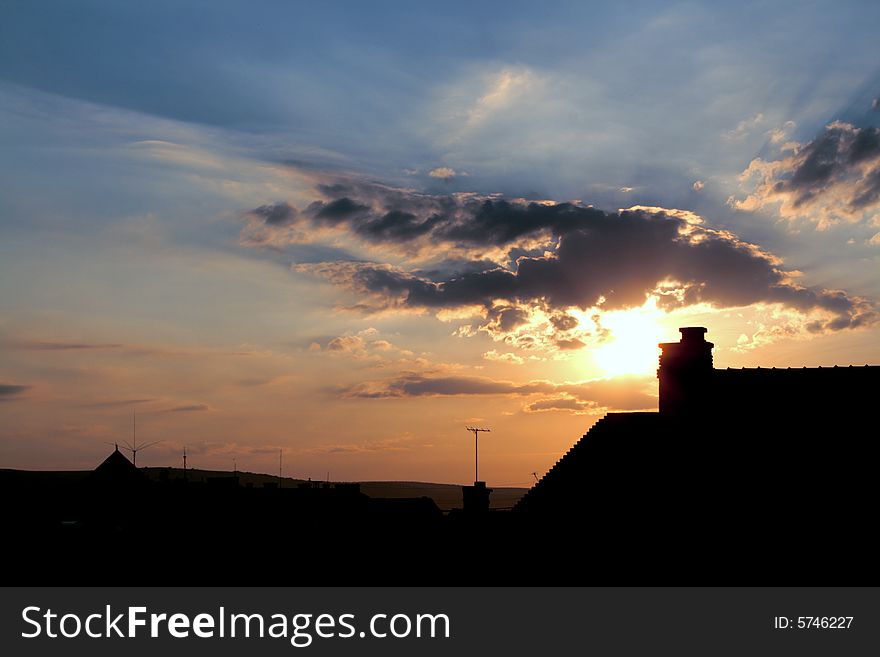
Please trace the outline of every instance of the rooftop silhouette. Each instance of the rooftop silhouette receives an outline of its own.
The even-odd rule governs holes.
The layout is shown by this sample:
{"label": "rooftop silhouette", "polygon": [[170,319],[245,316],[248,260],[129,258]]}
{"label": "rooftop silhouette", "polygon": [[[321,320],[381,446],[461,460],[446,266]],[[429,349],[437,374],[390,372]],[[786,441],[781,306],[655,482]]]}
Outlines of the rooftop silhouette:
{"label": "rooftop silhouette", "polygon": [[873,396],[880,386],[880,366],[715,369],[705,327],[684,327],[679,342],[660,344],[658,412],[609,413],[576,442],[514,508],[515,514],[529,519],[541,531],[567,536],[572,525],[589,527],[594,540],[604,542],[614,561],[662,559],[687,569],[736,560],[743,572],[770,573],[800,566],[823,577],[834,570],[806,563],[818,556],[847,562],[847,572],[876,572],[875,560],[867,546],[877,502],[875,479],[880,450],[874,437],[877,427]]}
{"label": "rooftop silhouette", "polygon": [[[877,498],[875,483],[878,458],[873,398],[880,382],[880,367],[715,369],[705,327],[684,327],[680,342],[660,344],[658,412],[609,413],[590,428],[509,512],[489,509],[491,490],[482,480],[463,488],[464,508],[445,515],[428,496],[379,500],[365,495],[358,484],[310,482],[280,488],[276,479],[258,486],[235,475],[151,480],[116,448],[89,476],[26,480],[22,473],[0,479],[7,498],[14,500],[7,527],[12,557],[27,572],[43,574],[45,583],[115,584],[98,565],[116,550],[130,555],[139,568],[127,572],[127,583],[175,582],[180,562],[191,562],[187,583],[216,583],[215,561],[238,568],[233,583],[339,583],[402,584],[415,581],[430,583],[668,583],[669,572],[677,583],[742,583],[762,575],[784,583],[808,568],[818,583],[839,582],[840,574],[876,573],[873,535]],[[279,576],[279,564],[297,564],[289,574]]]}

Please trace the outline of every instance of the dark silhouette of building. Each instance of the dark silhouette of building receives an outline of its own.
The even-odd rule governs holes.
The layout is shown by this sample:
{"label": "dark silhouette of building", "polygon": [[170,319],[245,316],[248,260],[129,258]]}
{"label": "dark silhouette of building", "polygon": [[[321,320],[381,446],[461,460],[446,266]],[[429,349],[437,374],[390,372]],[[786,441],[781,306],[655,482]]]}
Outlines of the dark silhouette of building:
{"label": "dark silhouette of building", "polygon": [[462,512],[470,514],[475,514],[488,513],[490,506],[490,496],[493,490],[488,488],[485,481],[475,481],[472,486],[462,486],[463,502]]}
{"label": "dark silhouette of building", "polygon": [[[308,481],[298,486],[242,486],[237,476],[200,483],[195,477],[149,479],[116,449],[93,473],[66,473],[56,478],[12,472],[0,477],[4,499],[11,502],[5,524],[9,563],[18,564],[8,583],[133,584],[180,583],[181,567],[187,584],[635,584],[865,584],[880,581],[874,535],[878,498],[876,475],[880,460],[873,400],[880,385],[880,367],[714,369],[705,328],[687,327],[679,342],[661,344],[658,412],[607,413],[562,457],[510,511],[488,511],[489,490],[483,481],[463,488],[464,508],[444,515],[431,498],[377,499],[365,496],[358,485]],[[116,580],[119,570],[100,567],[115,554],[124,555],[125,580]]]}
{"label": "dark silhouette of building", "polygon": [[[680,342],[659,344],[662,351],[658,372],[659,386],[659,414],[666,416],[703,418],[708,424],[734,414],[774,424],[779,419],[792,425],[800,425],[803,415],[810,410],[820,421],[830,413],[835,417],[835,422],[849,423],[850,419],[868,420],[867,412],[880,380],[880,366],[863,366],[800,368],[771,368],[713,369],[712,343],[705,340],[706,329],[702,327],[686,327],[680,329],[682,336]],[[816,420],[810,418],[807,428]]]}
{"label": "dark silhouette of building", "polygon": [[147,477],[126,457],[122,454],[117,445],[113,452],[97,467],[87,477],[84,482],[85,486],[91,489],[106,492],[112,491],[116,493],[143,488],[149,483]]}
{"label": "dark silhouette of building", "polygon": [[[517,504],[514,510],[540,532],[573,539],[580,531],[608,564],[627,564],[638,572],[650,566],[692,573],[700,569],[740,575],[776,573],[784,577],[805,568],[815,574],[877,572],[871,537],[878,500],[875,474],[880,463],[873,398],[880,387],[880,366],[851,367],[714,369],[711,343],[705,340],[705,327],[681,328],[681,342],[660,344],[659,412],[610,413],[596,423]],[[830,560],[836,567],[818,566],[819,560]]]}

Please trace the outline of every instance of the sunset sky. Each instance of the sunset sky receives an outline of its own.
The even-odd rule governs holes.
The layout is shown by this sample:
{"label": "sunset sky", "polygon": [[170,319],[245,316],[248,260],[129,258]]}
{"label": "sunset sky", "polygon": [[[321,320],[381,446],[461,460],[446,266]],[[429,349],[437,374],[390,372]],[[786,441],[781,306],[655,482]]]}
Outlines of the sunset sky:
{"label": "sunset sky", "polygon": [[880,70],[877,2],[596,3],[564,2],[53,2],[0,2],[0,468],[93,469],[117,442],[131,438],[132,411],[137,410],[139,440],[163,442],[138,455],[138,465],[179,465],[184,444],[194,467],[275,472],[280,449],[288,476],[353,480],[392,479],[466,483],[473,477],[473,437],[467,423],[492,428],[481,440],[480,474],[492,485],[528,485],[607,411],[656,409],[657,342],[678,340],[678,326],[708,326],[716,367],[880,364]]}

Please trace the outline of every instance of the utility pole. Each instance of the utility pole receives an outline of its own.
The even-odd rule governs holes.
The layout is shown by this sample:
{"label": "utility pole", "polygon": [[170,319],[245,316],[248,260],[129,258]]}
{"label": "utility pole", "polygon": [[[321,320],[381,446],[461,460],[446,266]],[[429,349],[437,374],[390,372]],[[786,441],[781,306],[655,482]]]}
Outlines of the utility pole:
{"label": "utility pole", "polygon": [[279,489],[281,488],[282,484],[282,456],[283,450],[279,448],[279,466],[278,485]]}
{"label": "utility pole", "polygon": [[183,449],[183,477],[186,482],[187,476],[187,458],[186,447],[184,444]]}
{"label": "utility pole", "polygon": [[486,429],[473,427],[466,427],[467,431],[473,432],[475,437],[475,483],[479,481],[478,472],[478,434],[481,432],[490,432],[490,429]]}

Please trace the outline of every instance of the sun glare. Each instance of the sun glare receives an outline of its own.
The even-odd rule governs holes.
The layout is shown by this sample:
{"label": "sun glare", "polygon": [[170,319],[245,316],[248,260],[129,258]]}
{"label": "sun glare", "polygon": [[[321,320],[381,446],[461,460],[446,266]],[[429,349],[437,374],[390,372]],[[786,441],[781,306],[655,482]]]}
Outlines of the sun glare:
{"label": "sun glare", "polygon": [[606,313],[602,317],[602,325],[611,331],[610,339],[591,352],[595,363],[609,376],[632,374],[649,374],[657,369],[659,351],[657,346],[665,337],[664,329],[657,320],[662,313],[651,304],[640,308]]}

